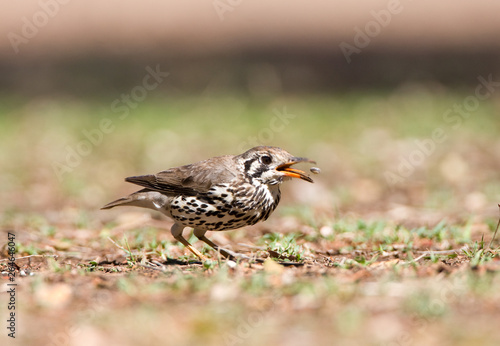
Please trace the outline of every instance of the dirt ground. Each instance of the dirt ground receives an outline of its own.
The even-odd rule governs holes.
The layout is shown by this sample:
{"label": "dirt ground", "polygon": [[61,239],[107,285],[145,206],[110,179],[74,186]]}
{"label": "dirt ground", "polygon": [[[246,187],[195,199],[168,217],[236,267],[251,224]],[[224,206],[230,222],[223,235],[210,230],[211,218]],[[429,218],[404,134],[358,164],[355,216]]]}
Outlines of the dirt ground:
{"label": "dirt ground", "polygon": [[[288,216],[274,217],[269,223],[247,229],[209,235],[213,240],[254,260],[227,261],[196,241],[195,245],[213,261],[201,263],[181,245],[174,242],[168,232],[169,221],[153,219],[148,213],[125,212],[112,224],[104,222],[110,217],[97,213],[87,216],[92,222],[76,225],[82,218],[72,210],[65,210],[57,217],[66,221],[45,228],[35,219],[22,226],[23,231],[15,232],[15,243],[24,245],[19,248],[15,265],[17,332],[15,343],[53,345],[102,345],[163,344],[188,345],[196,343],[233,345],[272,342],[279,345],[295,345],[307,343],[361,345],[462,345],[469,344],[494,345],[500,340],[495,321],[499,321],[500,295],[497,289],[500,266],[497,248],[487,248],[492,232],[486,223],[439,224],[432,228],[410,229],[387,222],[368,222],[352,219],[337,219],[333,225],[318,225],[316,230],[298,217]],[[5,289],[9,271],[5,246],[0,263]]]}

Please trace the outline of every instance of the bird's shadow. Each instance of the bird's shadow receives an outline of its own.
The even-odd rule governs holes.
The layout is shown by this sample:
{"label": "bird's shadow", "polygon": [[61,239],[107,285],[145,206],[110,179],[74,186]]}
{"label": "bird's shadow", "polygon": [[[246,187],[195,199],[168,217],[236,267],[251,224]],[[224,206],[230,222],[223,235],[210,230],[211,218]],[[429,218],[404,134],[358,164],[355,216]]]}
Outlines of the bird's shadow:
{"label": "bird's shadow", "polygon": [[[194,264],[199,265],[203,265],[203,261],[193,260],[181,260],[173,258],[168,258],[164,261],[156,262],[166,266],[179,265],[179,266],[186,265],[192,265]],[[305,263],[299,262],[279,261],[275,262],[286,267],[299,267],[304,266]],[[234,260],[241,262],[242,261],[247,261],[250,263],[256,263],[260,264],[264,263],[264,259],[257,258],[247,259],[238,259],[240,258]]]}

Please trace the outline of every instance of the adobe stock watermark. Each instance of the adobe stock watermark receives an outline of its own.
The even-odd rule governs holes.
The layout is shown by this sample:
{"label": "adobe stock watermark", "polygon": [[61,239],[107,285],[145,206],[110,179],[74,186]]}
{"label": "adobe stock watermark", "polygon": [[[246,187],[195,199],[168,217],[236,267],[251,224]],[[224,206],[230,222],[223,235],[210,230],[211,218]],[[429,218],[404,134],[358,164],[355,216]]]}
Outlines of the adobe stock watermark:
{"label": "adobe stock watermark", "polygon": [[279,299],[279,297],[276,293],[271,299],[272,304],[269,310],[265,311],[255,312],[250,313],[245,319],[241,319],[238,321],[238,325],[233,331],[229,332],[225,332],[223,336],[223,342],[225,346],[243,345],[248,343],[244,341],[251,337],[252,334],[255,329],[260,327],[264,324],[265,316],[272,313],[276,310],[276,304]]}
{"label": "adobe stock watermark", "polygon": [[375,10],[370,11],[371,16],[373,19],[369,21],[361,28],[357,26],[354,29],[354,35],[352,43],[349,43],[344,41],[339,44],[339,47],[348,63],[351,63],[353,54],[359,54],[365,48],[369,46],[373,38],[377,37],[381,33],[383,29],[390,25],[394,15],[400,14],[404,8],[400,0],[389,0],[387,3],[386,8],[377,11]]}
{"label": "adobe stock watermark", "polygon": [[443,126],[435,128],[428,137],[420,140],[415,140],[415,149],[406,157],[400,157],[398,166],[395,171],[385,171],[384,176],[388,185],[392,186],[403,183],[415,172],[417,168],[423,164],[430,156],[434,154],[438,145],[444,143],[449,137],[449,132],[460,128],[466,120],[470,118],[473,114],[479,108],[480,102],[490,98],[500,87],[500,81],[494,81],[492,73],[486,77],[480,76],[477,78],[479,82],[475,89],[474,93],[464,98],[461,103],[456,103],[442,114]]}
{"label": "adobe stock watermark", "polygon": [[23,16],[21,19],[21,27],[19,32],[8,32],[7,37],[16,55],[20,51],[19,46],[22,44],[26,44],[39,33],[40,29],[44,27],[49,23],[50,19],[55,17],[61,9],[61,7],[68,4],[71,0],[39,0],[38,5],[39,9],[30,16]]}
{"label": "adobe stock watermark", "polygon": [[56,161],[52,162],[52,168],[60,182],[63,179],[64,175],[71,172],[82,163],[83,158],[91,154],[95,147],[99,146],[103,141],[105,135],[113,132],[116,128],[116,124],[117,120],[124,120],[130,115],[131,111],[137,108],[140,102],[144,101],[147,97],[148,93],[158,87],[169,74],[160,70],[159,63],[154,69],[148,65],[145,69],[147,73],[142,79],[142,83],[131,89],[129,93],[123,94],[112,102],[110,106],[112,112],[117,114],[117,118],[105,117],[100,120],[98,125],[91,129],[83,129],[81,132],[84,138],[72,146],[66,145],[64,149],[65,153],[65,157],[62,162]]}
{"label": "adobe stock watermark", "polygon": [[7,231],[7,235],[6,250],[8,257],[7,256],[8,281],[10,282],[5,284],[8,289],[7,292],[9,296],[7,307],[9,311],[7,317],[9,317],[7,321],[7,336],[14,339],[16,338],[18,316],[16,316],[17,297],[16,299],[17,292],[16,273],[16,267],[19,268],[16,263],[15,252],[16,254],[16,236],[14,232]]}
{"label": "adobe stock watermark", "polygon": [[290,119],[296,118],[296,115],[288,113],[285,105],[281,111],[275,107],[273,110],[274,115],[269,122],[268,127],[262,128],[256,136],[250,136],[243,142],[239,145],[238,149],[241,153],[245,151],[252,147],[272,143],[273,140],[276,133],[282,132],[290,123]]}
{"label": "adobe stock watermark", "polygon": [[242,4],[243,0],[213,0],[212,4],[221,22],[225,19],[224,17],[226,12],[233,12],[236,8]]}

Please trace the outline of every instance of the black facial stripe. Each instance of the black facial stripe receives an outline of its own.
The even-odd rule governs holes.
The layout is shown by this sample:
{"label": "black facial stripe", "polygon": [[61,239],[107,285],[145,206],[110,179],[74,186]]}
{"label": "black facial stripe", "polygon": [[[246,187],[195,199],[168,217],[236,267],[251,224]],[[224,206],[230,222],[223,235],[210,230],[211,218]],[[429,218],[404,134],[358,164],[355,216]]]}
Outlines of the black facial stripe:
{"label": "black facial stripe", "polygon": [[265,165],[261,164],[257,169],[253,175],[252,173],[252,177],[257,178],[261,176],[262,176],[263,173],[268,170],[268,167]]}
{"label": "black facial stripe", "polygon": [[245,165],[245,170],[247,173],[250,169],[253,162],[257,160],[257,158],[254,158],[250,159],[246,161],[245,160],[244,167]]}

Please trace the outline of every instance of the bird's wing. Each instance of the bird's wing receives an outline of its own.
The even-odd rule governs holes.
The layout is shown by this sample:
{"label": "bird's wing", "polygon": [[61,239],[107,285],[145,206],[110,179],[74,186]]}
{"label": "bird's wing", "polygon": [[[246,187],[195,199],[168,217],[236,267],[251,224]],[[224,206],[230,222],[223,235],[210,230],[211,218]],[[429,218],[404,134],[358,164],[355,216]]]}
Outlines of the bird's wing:
{"label": "bird's wing", "polygon": [[195,196],[207,192],[213,185],[230,182],[238,176],[231,156],[224,156],[192,164],[174,168],[151,175],[136,176],[125,178],[126,181],[169,195],[176,195]]}

